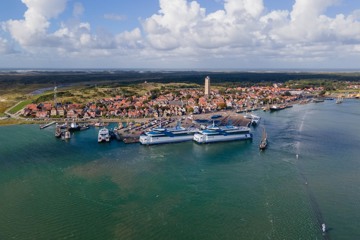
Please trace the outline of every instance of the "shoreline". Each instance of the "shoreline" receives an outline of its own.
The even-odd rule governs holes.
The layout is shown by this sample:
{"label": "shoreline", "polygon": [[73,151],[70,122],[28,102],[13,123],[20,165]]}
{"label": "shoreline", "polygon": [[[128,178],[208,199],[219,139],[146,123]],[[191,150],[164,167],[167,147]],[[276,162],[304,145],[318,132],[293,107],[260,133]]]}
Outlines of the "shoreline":
{"label": "shoreline", "polygon": [[[233,109],[229,110],[222,110],[211,112],[206,113],[185,115],[179,116],[175,116],[159,117],[157,118],[153,117],[131,118],[105,118],[83,119],[75,119],[76,122],[83,123],[88,123],[103,122],[108,123],[131,122],[139,122],[137,123],[147,122],[152,119],[173,118],[178,119],[187,118],[192,115],[193,119],[191,120],[196,120],[196,119],[209,117],[212,115],[217,114],[226,113],[227,115],[232,114],[242,115],[242,113],[236,113],[237,110]],[[27,124],[45,124],[54,121],[61,123],[69,122],[73,120],[70,119],[58,118],[34,119],[30,118],[13,118],[10,116],[0,118],[0,126],[22,125]],[[301,101],[303,100],[297,100],[292,102],[286,103],[290,105],[302,104]],[[330,95],[325,98],[331,98],[336,99],[337,95],[331,96]],[[351,97],[353,98],[345,98],[351,100],[359,100],[359,98]],[[260,107],[255,111],[263,111]]]}
{"label": "shoreline", "polygon": [[[156,118],[155,117],[133,118],[113,118],[109,119],[107,118],[85,119],[75,119],[76,122],[81,123],[94,123],[99,122],[110,123],[131,122],[142,123],[147,122],[153,119],[166,119],[170,118],[178,120],[184,119],[188,119],[195,120],[205,118],[209,118],[213,115],[220,114],[224,114],[228,116],[235,115],[242,116],[242,113],[236,113],[236,110],[224,110],[220,111],[206,113],[196,114],[177,116],[172,116]],[[73,121],[70,119],[57,118],[37,119],[25,118],[17,119],[9,117],[5,117],[4,119],[0,119],[0,126],[18,125],[31,124],[45,124],[50,122],[55,121],[59,123],[63,123]]]}

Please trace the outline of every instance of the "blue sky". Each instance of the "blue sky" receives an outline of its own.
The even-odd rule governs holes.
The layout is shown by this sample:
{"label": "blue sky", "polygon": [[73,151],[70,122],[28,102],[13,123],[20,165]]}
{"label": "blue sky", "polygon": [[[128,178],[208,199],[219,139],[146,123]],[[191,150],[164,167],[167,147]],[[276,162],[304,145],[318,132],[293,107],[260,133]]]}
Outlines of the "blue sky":
{"label": "blue sky", "polygon": [[0,4],[0,68],[114,68],[199,69],[304,68],[359,68],[360,52],[360,1],[348,0],[201,0],[194,1],[180,0],[112,0],[102,1],[62,0],[2,0]]}

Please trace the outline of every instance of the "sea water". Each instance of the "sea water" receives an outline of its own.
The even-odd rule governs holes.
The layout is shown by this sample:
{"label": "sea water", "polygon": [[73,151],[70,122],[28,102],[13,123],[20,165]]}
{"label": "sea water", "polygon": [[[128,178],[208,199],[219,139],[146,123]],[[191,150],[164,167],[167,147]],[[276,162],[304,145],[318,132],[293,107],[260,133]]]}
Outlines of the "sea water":
{"label": "sea water", "polygon": [[[0,127],[0,239],[245,239],[357,239],[360,235],[360,123],[360,102],[356,100],[345,100],[341,105],[331,101],[316,104],[296,105],[292,108],[276,112],[256,112],[261,118],[260,125],[252,129],[254,136],[253,140],[201,145],[191,142],[153,146],[143,146],[139,144],[125,144],[121,142],[97,143],[97,128],[74,133],[69,141],[63,141],[54,137],[54,126],[41,130],[38,125],[21,125]],[[264,126],[270,143],[265,151],[260,152],[258,147]],[[327,232],[322,234],[321,223],[326,223]]]}

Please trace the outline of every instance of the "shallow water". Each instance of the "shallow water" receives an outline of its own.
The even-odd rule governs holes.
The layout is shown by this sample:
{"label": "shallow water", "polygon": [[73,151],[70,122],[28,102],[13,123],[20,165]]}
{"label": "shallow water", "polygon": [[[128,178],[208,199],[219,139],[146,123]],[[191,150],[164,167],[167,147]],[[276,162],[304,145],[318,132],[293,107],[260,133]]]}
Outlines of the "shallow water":
{"label": "shallow water", "polygon": [[[360,168],[360,124],[360,101],[348,100],[339,105],[332,101],[316,104],[300,105],[275,113],[257,112],[262,118],[260,126],[254,129],[254,141],[231,142],[201,145],[191,142],[156,146],[128,145],[114,141],[109,144],[97,144],[97,128],[74,134],[68,143],[54,138],[54,127],[41,130],[35,125],[0,127],[0,239],[331,239],[355,239],[360,235],[359,224],[360,179],[358,175]],[[262,126],[266,128],[269,139],[268,150],[259,153],[258,146],[261,136]],[[323,236],[320,228],[321,222],[325,222],[329,231]]]}

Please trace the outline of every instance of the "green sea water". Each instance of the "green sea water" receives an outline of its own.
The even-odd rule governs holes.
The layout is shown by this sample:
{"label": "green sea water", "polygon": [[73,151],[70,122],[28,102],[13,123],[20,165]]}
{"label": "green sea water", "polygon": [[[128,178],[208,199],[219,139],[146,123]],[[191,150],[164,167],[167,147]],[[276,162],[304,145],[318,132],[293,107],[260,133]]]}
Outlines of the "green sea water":
{"label": "green sea water", "polygon": [[[300,105],[278,112],[256,112],[262,117],[260,126],[253,128],[254,140],[200,145],[192,142],[154,146],[143,146],[139,144],[126,144],[114,141],[109,144],[97,144],[97,128],[74,134],[68,143],[55,138],[53,126],[40,131],[38,125],[28,125],[0,127],[0,239],[200,239],[360,239],[360,101],[347,100],[340,105],[331,100],[316,104]],[[258,150],[263,125],[267,129],[269,140],[268,148],[264,153]],[[322,235],[320,226],[325,221],[328,231]]]}

